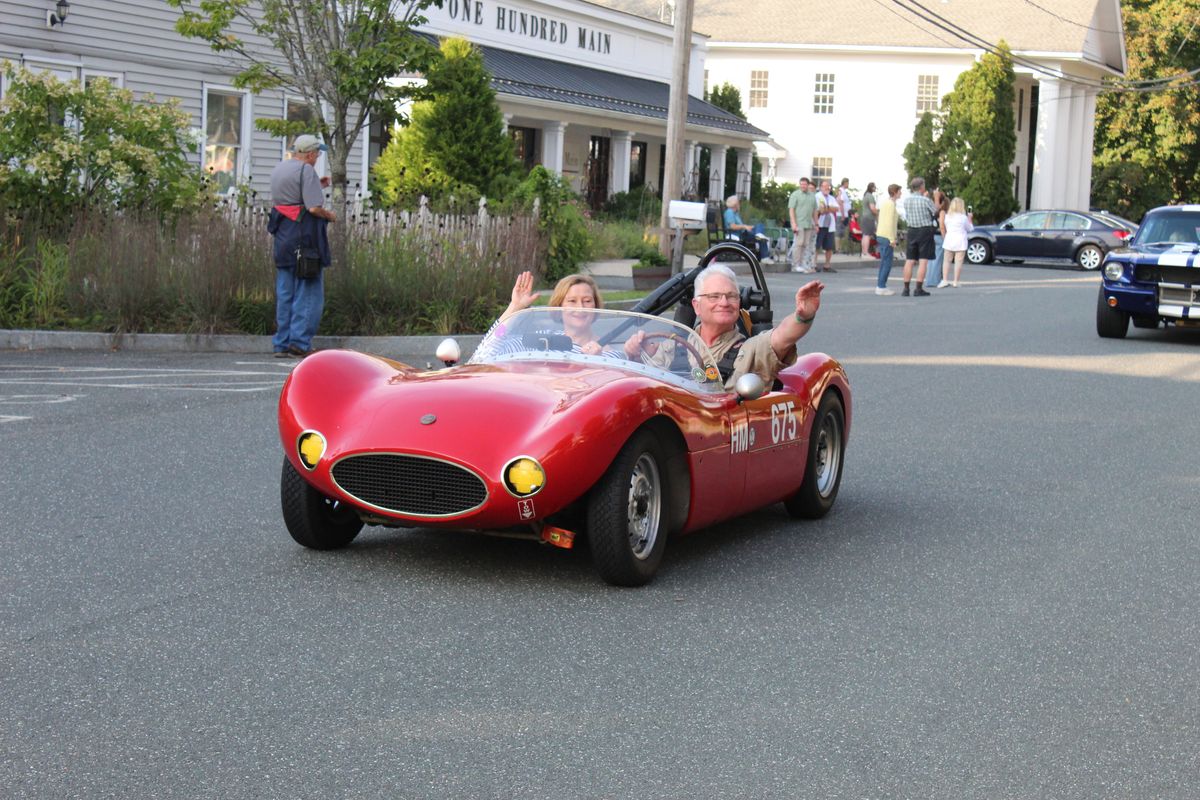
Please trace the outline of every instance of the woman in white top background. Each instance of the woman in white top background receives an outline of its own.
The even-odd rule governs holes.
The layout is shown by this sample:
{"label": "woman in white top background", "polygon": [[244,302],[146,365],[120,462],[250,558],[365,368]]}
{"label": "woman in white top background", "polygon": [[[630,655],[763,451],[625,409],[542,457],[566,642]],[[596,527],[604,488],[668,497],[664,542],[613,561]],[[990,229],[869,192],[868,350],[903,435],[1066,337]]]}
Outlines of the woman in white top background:
{"label": "woman in white top background", "polygon": [[947,285],[958,288],[968,242],[968,234],[973,230],[972,215],[967,213],[964,201],[961,197],[956,197],[950,202],[949,209],[944,218],[943,265],[943,279],[938,285],[939,289],[946,286],[949,275],[949,264],[952,260],[954,265],[953,281]]}

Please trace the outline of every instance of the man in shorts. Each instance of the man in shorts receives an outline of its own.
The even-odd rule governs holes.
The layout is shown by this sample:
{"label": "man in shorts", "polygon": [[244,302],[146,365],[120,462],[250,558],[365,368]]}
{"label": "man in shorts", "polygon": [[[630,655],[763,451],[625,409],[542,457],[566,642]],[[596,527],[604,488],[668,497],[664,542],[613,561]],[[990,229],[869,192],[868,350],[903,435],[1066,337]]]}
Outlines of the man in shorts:
{"label": "man in shorts", "polygon": [[902,296],[910,296],[910,283],[914,263],[918,264],[916,288],[911,294],[916,297],[929,296],[923,287],[928,263],[935,255],[934,235],[936,228],[936,209],[928,194],[923,177],[914,177],[910,185],[911,192],[903,201],[903,205],[907,227],[906,260],[904,266]]}

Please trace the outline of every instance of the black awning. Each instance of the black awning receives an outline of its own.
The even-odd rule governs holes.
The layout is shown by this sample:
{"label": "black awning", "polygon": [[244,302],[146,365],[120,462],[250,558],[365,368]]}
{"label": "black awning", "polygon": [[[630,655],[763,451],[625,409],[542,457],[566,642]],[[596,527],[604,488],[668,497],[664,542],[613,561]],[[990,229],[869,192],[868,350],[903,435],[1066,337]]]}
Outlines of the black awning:
{"label": "black awning", "polygon": [[[476,45],[482,54],[485,65],[492,76],[492,87],[500,94],[554,101],[590,109],[616,111],[665,121],[668,113],[669,84],[487,46]],[[730,113],[696,97],[688,96],[688,123],[768,139],[767,133]]]}

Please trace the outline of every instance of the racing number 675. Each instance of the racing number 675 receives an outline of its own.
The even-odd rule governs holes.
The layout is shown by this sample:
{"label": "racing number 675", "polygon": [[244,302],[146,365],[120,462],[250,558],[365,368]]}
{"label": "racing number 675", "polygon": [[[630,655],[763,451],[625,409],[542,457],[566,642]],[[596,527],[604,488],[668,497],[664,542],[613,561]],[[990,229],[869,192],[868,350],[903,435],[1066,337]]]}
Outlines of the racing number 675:
{"label": "racing number 675", "polygon": [[772,404],[771,409],[771,430],[773,445],[782,441],[795,440],[797,433],[797,421],[794,411],[795,405],[794,400]]}

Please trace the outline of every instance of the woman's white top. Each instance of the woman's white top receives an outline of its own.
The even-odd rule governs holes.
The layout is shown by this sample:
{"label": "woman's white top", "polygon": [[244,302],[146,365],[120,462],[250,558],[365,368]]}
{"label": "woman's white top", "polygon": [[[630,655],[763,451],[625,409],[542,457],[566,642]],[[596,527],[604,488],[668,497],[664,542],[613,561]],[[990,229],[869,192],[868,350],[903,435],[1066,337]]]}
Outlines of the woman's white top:
{"label": "woman's white top", "polygon": [[945,233],[942,250],[956,252],[967,250],[968,241],[967,234],[973,230],[973,225],[965,213],[947,213],[945,217]]}

